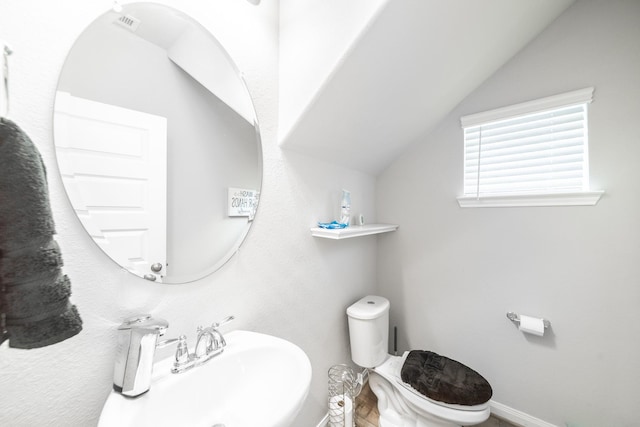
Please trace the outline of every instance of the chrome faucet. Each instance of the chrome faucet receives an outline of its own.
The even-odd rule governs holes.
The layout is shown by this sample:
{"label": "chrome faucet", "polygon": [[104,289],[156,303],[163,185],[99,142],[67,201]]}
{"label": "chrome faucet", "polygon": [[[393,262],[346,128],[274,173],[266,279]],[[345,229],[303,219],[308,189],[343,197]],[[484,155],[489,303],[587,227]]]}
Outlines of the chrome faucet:
{"label": "chrome faucet", "polygon": [[214,334],[214,331],[209,327],[203,329],[202,327],[197,327],[197,335],[195,351],[195,355],[199,358],[209,355],[212,352],[220,348],[220,342]]}
{"label": "chrome faucet", "polygon": [[181,336],[176,353],[174,365],[171,371],[174,373],[180,373],[202,364],[210,360],[223,352],[226,345],[226,342],[219,329],[223,325],[233,320],[235,316],[230,316],[219,322],[214,323],[209,327],[205,328],[199,327],[197,329],[196,345],[193,354],[189,354],[185,335]]}
{"label": "chrome faucet", "polygon": [[133,397],[139,396],[149,390],[151,382],[153,363],[156,348],[179,340],[176,339],[158,342],[158,337],[163,336],[169,325],[166,320],[153,318],[149,315],[139,315],[127,319],[118,327],[117,350],[114,371],[113,389],[126,396]]}

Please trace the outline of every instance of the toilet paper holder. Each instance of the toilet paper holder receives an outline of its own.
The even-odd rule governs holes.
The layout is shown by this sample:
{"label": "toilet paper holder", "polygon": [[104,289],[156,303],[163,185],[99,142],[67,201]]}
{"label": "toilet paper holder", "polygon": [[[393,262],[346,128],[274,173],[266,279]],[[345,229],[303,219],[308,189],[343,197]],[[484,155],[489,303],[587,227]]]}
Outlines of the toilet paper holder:
{"label": "toilet paper holder", "polygon": [[[508,312],[507,314],[506,312],[506,317],[513,322],[519,325],[520,323],[520,318],[518,314],[514,312]],[[551,325],[549,320],[545,319],[541,319],[543,320],[544,329],[548,329]]]}

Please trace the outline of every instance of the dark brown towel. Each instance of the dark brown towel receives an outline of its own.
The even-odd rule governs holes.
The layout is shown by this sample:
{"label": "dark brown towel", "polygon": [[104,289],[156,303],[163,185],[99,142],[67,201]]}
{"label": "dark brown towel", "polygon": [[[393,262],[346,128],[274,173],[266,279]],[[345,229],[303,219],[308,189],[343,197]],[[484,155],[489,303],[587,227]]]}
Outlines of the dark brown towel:
{"label": "dark brown towel", "polygon": [[401,377],[403,381],[422,394],[431,399],[445,403],[471,406],[485,403],[492,397],[492,389],[490,385],[480,374],[463,364],[456,361],[429,351],[414,350],[409,353],[401,370]]}
{"label": "dark brown towel", "polygon": [[0,117],[0,313],[5,320],[4,332],[0,326],[0,343],[8,338],[10,347],[27,349],[41,347],[59,342],[79,333],[82,328],[82,322],[75,306],[69,303],[71,288],[69,278],[62,273],[62,259],[59,248],[53,237],[55,230],[50,207],[45,168],[39,152],[28,136],[15,123]]}

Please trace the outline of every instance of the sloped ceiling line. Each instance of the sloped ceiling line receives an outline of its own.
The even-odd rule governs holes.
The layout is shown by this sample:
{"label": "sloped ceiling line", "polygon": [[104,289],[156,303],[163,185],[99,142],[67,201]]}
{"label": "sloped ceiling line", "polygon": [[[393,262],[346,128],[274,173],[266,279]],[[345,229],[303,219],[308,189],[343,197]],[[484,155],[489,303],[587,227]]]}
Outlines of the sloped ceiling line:
{"label": "sloped ceiling line", "polygon": [[[575,0],[541,0],[537,1],[485,0],[481,2],[466,0],[388,0],[372,13],[372,9],[362,10],[367,22],[351,19],[359,25],[348,40],[333,40],[334,46],[328,49],[335,59],[335,52],[345,52],[325,74],[321,84],[316,83],[316,93],[298,103],[295,111],[288,111],[287,127],[281,130],[280,145],[284,148],[298,151],[373,175],[379,174],[412,143],[431,130],[459,103],[542,31]],[[306,57],[291,58],[292,49],[283,49],[281,53],[281,98],[298,96],[283,76],[296,76],[297,62],[304,62]],[[314,28],[325,28],[319,35],[331,32],[332,22],[316,22]],[[286,39],[296,36],[296,31],[285,31],[281,36],[281,46],[286,45]],[[304,84],[305,73],[297,73],[298,84]],[[299,2],[315,3],[319,0],[295,0],[298,7],[304,7]],[[313,52],[306,52],[318,61],[324,60]],[[341,14],[340,4],[335,4],[335,15]],[[280,8],[286,8],[291,0],[285,0]],[[314,20],[315,16],[306,15],[307,19]]]}

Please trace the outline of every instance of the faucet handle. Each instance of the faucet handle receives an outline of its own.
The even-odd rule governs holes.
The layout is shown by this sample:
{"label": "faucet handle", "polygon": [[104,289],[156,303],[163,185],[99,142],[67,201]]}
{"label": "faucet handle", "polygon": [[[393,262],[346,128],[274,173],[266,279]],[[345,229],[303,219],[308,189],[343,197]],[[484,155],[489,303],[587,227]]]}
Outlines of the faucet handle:
{"label": "faucet handle", "polygon": [[225,318],[219,322],[214,322],[211,327],[212,331],[214,332],[213,337],[214,341],[213,345],[215,349],[222,348],[226,346],[226,340],[222,334],[219,330],[220,327],[230,322],[236,318],[232,315]]}
{"label": "faucet handle", "polygon": [[225,318],[219,322],[214,322],[211,327],[214,329],[217,329],[226,324],[234,320],[236,318],[232,315]]}
{"label": "faucet handle", "polygon": [[187,339],[185,335],[180,335],[175,355],[175,365],[181,365],[187,363],[190,359],[189,351],[188,350]]}

